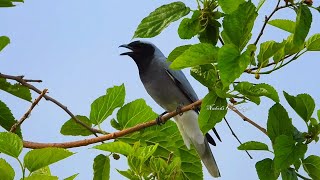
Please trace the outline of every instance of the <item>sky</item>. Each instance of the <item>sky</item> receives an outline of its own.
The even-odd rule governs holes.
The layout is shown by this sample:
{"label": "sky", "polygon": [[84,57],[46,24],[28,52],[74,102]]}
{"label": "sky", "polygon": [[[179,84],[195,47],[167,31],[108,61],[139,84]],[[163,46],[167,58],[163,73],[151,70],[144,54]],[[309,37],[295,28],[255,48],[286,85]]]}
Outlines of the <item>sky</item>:
{"label": "sky", "polygon": [[[118,56],[125,49],[119,49],[118,46],[132,41],[133,34],[140,21],[157,7],[172,2],[168,0],[156,1],[144,0],[136,1],[126,0],[118,1],[46,0],[27,1],[13,8],[0,8],[0,21],[1,25],[0,34],[10,37],[11,42],[0,54],[0,73],[15,75],[24,75],[29,79],[40,79],[44,82],[35,85],[40,89],[48,88],[50,95],[68,107],[74,114],[85,115],[89,116],[90,104],[98,97],[104,94],[107,88],[124,83],[126,88],[126,103],[143,97],[156,113],[164,112],[151,98],[146,92],[138,76],[137,67],[129,57]],[[283,97],[282,90],[294,95],[302,93],[308,93],[315,99],[318,110],[320,102],[319,91],[320,87],[319,78],[319,53],[305,53],[300,59],[269,75],[262,75],[260,79],[256,80],[253,75],[244,75],[239,79],[259,83],[267,83],[275,87],[279,93],[281,103],[287,110],[295,125],[302,131],[306,130],[302,121],[293,111]],[[267,152],[250,152],[254,159],[249,159],[245,152],[236,149],[239,145],[224,122],[217,124],[216,128],[222,139],[212,150],[218,164],[223,179],[244,179],[253,180],[258,178],[255,169],[255,162],[273,155]],[[64,111],[50,102],[42,100],[22,126],[25,140],[39,142],[63,142],[83,139],[83,137],[75,137],[63,136],[59,134],[61,126],[70,118]],[[76,154],[67,159],[52,165],[51,170],[52,174],[64,178],[79,172],[77,180],[92,179],[93,175],[92,164],[94,157],[102,153],[89,147],[71,149]],[[196,38],[189,40],[180,40],[177,34],[177,30],[179,23],[175,22],[158,36],[147,40],[157,45],[166,56],[176,47],[182,45],[199,43]],[[244,142],[253,140],[265,142],[270,145],[270,141],[266,136],[229,110],[227,117],[229,122],[240,139]],[[244,114],[259,124],[265,127],[269,108],[275,103],[263,97],[260,107],[250,103],[241,105]],[[20,100],[4,92],[0,92],[0,99],[8,105],[16,119],[20,119],[29,107],[29,103]],[[256,38],[264,20],[264,15],[270,14],[271,10],[275,5],[275,1],[268,1],[261,9],[255,25],[252,38]],[[267,25],[264,36],[259,41],[275,40],[279,42],[290,34]],[[115,169],[126,170],[128,165],[124,157],[119,160],[111,160],[111,179],[125,179]],[[206,96],[207,90],[191,77],[188,70],[183,70],[200,98]],[[319,32],[320,26],[320,14],[313,10],[313,23],[309,36]],[[18,163],[0,153],[0,158],[5,158],[15,168],[17,175],[16,179],[21,176]],[[292,18],[294,13],[291,9],[276,14],[275,18]],[[311,144],[307,154],[319,154],[319,144]],[[195,0],[185,0],[186,4],[194,9],[196,5]],[[115,131],[106,123],[102,127],[107,131]],[[204,179],[212,179],[204,169]],[[38,95],[33,93],[33,100]]]}

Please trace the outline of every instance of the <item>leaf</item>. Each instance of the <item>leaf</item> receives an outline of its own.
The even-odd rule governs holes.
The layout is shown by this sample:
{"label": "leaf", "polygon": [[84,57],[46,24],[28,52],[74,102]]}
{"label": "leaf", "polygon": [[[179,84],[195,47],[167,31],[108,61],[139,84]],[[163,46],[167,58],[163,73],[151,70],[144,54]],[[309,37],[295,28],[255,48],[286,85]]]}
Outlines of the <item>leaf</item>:
{"label": "leaf", "polygon": [[187,15],[190,11],[190,8],[186,7],[184,3],[177,1],[179,2],[175,2],[168,4],[164,5],[158,8],[154,11],[150,13],[147,17],[142,20],[135,32],[133,38],[150,38],[156,36],[162,32],[170,23],[176,21],[182,17]]}
{"label": "leaf", "polygon": [[26,87],[23,86],[19,84],[15,84],[13,85],[7,82],[6,79],[2,78],[0,78],[0,89],[15,96],[28,101],[31,102],[32,99],[31,96],[30,90]]}
{"label": "leaf", "polygon": [[94,176],[93,180],[109,180],[110,178],[110,161],[109,156],[106,156],[101,154],[97,156],[96,156],[94,160],[93,168],[94,172]]}
{"label": "leaf", "polygon": [[305,39],[307,36],[309,32],[311,25],[312,19],[312,15],[308,7],[309,6],[303,5],[301,4],[298,8],[296,20],[296,25],[294,34],[293,39],[293,43],[297,46],[304,44]]}
{"label": "leaf", "polygon": [[125,92],[125,88],[123,83],[122,85],[107,89],[106,93],[107,94],[100,97],[94,101],[91,105],[90,120],[92,123],[97,125],[102,123],[107,117],[111,115],[114,110],[118,107],[120,107],[124,104]]}
{"label": "leaf", "polygon": [[193,67],[191,68],[190,73],[193,77],[203,85],[207,87],[212,90],[213,87],[218,79],[216,70],[214,66],[210,64],[205,64],[207,65],[202,65]]}
{"label": "leaf", "polygon": [[1,0],[0,3],[0,7],[11,7],[16,6],[9,0]]}
{"label": "leaf", "polygon": [[311,178],[315,180],[319,180],[320,178],[320,158],[319,156],[311,155],[309,156],[305,159],[302,161],[304,170],[306,171]]}
{"label": "leaf", "polygon": [[307,150],[307,145],[302,143],[296,143],[292,137],[285,135],[280,135],[275,139],[274,148],[274,155],[275,153],[274,163],[275,169],[279,170],[283,170],[288,168],[291,165],[301,158],[303,158],[303,157]]}
{"label": "leaf", "polygon": [[51,148],[35,149],[30,151],[25,155],[24,160],[25,167],[31,172],[35,171],[39,169],[54,163],[66,158],[74,154],[74,153],[71,152],[65,149],[59,148],[49,147]]}
{"label": "leaf", "polygon": [[78,173],[76,174],[75,174],[64,179],[65,180],[73,180],[80,174]]}
{"label": "leaf", "polygon": [[203,134],[205,134],[214,127],[217,123],[221,122],[223,118],[227,113],[227,103],[226,99],[221,99],[223,98],[218,97],[214,91],[211,91],[205,96],[203,100],[202,105],[198,119],[199,125],[201,130]]}
{"label": "leaf", "polygon": [[224,12],[227,14],[229,14],[238,9],[239,5],[245,2],[245,0],[218,0],[218,3],[221,8],[223,11]]}
{"label": "leaf", "polygon": [[284,91],[285,92],[283,92],[286,99],[289,104],[304,121],[308,122],[310,119],[314,111],[315,107],[315,103],[313,99],[310,95],[306,94],[300,94],[295,97],[290,95]]}
{"label": "leaf", "polygon": [[242,74],[249,64],[250,64],[252,51],[248,49],[242,54],[240,54],[240,52],[238,48],[231,44],[226,44],[219,50],[218,59],[218,68],[220,72],[221,80],[224,87],[228,87],[235,79],[239,78],[241,74]]}
{"label": "leaf", "polygon": [[7,132],[0,132],[0,152],[1,152],[8,155],[13,157],[18,158],[21,152],[23,147],[23,143],[19,136],[13,133]]}
{"label": "leaf", "polygon": [[[76,121],[72,118],[65,122],[61,128],[60,133],[64,135],[79,136],[88,136],[92,134],[93,133],[81,125],[75,122]],[[89,119],[85,116],[77,115],[76,118],[78,119],[89,127],[93,126],[92,125]]]}
{"label": "leaf", "polygon": [[[10,131],[11,127],[17,122],[13,116],[10,109],[7,107],[5,103],[0,100],[0,126],[7,130],[8,131]],[[15,132],[18,136],[22,137],[21,130],[21,129],[19,126]]]}
{"label": "leaf", "polygon": [[298,180],[297,175],[294,169],[293,168],[289,168],[281,171],[282,179],[283,180]]}
{"label": "leaf", "polygon": [[131,180],[140,180],[140,178],[133,173],[131,169],[129,169],[126,171],[122,171],[117,169],[117,170],[119,173],[120,174],[125,177]]}
{"label": "leaf", "polygon": [[260,67],[264,67],[269,63],[269,59],[273,56],[280,50],[285,46],[285,43],[278,43],[274,41],[266,41],[268,42],[261,43],[260,47],[260,51],[257,57],[258,61],[258,66]]}
{"label": "leaf", "polygon": [[2,49],[4,48],[10,43],[10,39],[6,36],[0,36],[0,51],[4,50]]}
{"label": "leaf", "polygon": [[260,180],[277,180],[277,177],[280,175],[276,173],[273,166],[273,160],[268,158],[266,158],[256,163],[255,168],[256,166],[257,173]]}
{"label": "leaf", "polygon": [[315,34],[308,39],[306,43],[306,49],[309,51],[320,51],[320,33],[316,34]]}
{"label": "leaf", "polygon": [[281,104],[276,103],[276,104],[272,106],[269,110],[268,116],[267,127],[267,133],[271,141],[274,142],[277,136],[283,135],[292,136],[294,128],[286,110],[285,110]]}
{"label": "leaf", "polygon": [[37,170],[32,173],[34,176],[34,174],[47,175],[51,176],[51,171],[49,167],[50,166],[46,166]]}
{"label": "leaf", "polygon": [[53,176],[40,174],[32,174],[32,175],[25,178],[23,179],[28,180],[58,180],[58,177],[57,176]]}
{"label": "leaf", "polygon": [[302,50],[303,48],[304,50],[304,44],[302,44],[298,46],[295,44],[293,40],[294,36],[295,35],[291,35],[283,42],[285,43],[285,47],[284,49],[285,55],[289,55],[294,54]]}
{"label": "leaf", "polygon": [[133,152],[133,148],[127,143],[119,141],[115,141],[117,142],[106,143],[99,145],[93,147],[93,148],[105,151],[108,151],[114,153],[118,153],[126,156],[132,153]]}
{"label": "leaf", "polygon": [[201,29],[200,20],[200,15],[201,15],[200,11],[196,10],[193,14],[191,18],[184,18],[181,22],[178,29],[178,33],[180,38],[183,39],[190,39],[194,36],[198,34],[198,33]]}
{"label": "leaf", "polygon": [[286,19],[275,19],[270,21],[267,23],[273,26],[288,32],[290,33],[294,33],[295,32],[295,28],[296,24],[294,21]]}
{"label": "leaf", "polygon": [[169,55],[167,59],[167,61],[168,61],[172,62],[187,50],[193,45],[184,45],[182,46],[176,47]]}
{"label": "leaf", "polygon": [[219,37],[219,27],[221,27],[221,25],[218,21],[214,20],[215,21],[208,21],[208,23],[206,27],[200,32],[198,38],[201,43],[209,43],[213,45],[216,45]]}
{"label": "leaf", "polygon": [[0,179],[3,180],[13,180],[15,175],[15,174],[14,170],[9,163],[7,163],[4,159],[0,158]]}
{"label": "leaf", "polygon": [[[228,37],[226,38],[239,48],[240,52],[248,42],[248,41],[251,37],[251,33],[254,23],[255,20],[258,14],[257,14],[255,6],[250,2],[247,2],[240,4],[238,8],[230,14],[226,15],[223,20],[224,35]],[[234,0],[233,2],[232,0],[231,4],[235,4]]]}
{"label": "leaf", "polygon": [[269,151],[268,146],[265,144],[261,142],[253,141],[248,141],[250,142],[246,142],[242,144],[238,147],[238,150],[264,150]]}
{"label": "leaf", "polygon": [[259,11],[261,7],[262,7],[266,0],[260,0],[257,6],[257,11]]}
{"label": "leaf", "polygon": [[181,54],[180,56],[176,58],[170,66],[170,68],[175,69],[181,69],[195,66],[200,65],[213,63],[217,61],[218,48],[210,44],[206,43],[199,43],[201,44],[196,44],[192,46]]}

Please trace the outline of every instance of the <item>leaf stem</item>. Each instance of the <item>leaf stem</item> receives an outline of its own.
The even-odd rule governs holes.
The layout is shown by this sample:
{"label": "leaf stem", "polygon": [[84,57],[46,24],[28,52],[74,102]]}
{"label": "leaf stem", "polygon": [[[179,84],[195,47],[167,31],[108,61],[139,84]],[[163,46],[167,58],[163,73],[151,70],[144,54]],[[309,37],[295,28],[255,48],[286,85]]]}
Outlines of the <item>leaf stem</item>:
{"label": "leaf stem", "polygon": [[304,180],[313,180],[309,178],[303,176],[297,172],[295,172],[297,176]]}
{"label": "leaf stem", "polygon": [[22,171],[22,180],[26,179],[25,178],[25,168],[22,163],[18,158],[15,158],[19,163],[20,166]]}

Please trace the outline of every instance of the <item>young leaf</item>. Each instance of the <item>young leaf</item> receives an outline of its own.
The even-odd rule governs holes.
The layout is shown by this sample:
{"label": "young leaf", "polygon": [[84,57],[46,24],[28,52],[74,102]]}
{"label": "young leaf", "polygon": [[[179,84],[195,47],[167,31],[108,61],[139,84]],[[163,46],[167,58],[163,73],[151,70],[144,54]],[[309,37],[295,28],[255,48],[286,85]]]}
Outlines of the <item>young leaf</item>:
{"label": "young leaf", "polygon": [[0,39],[0,51],[2,51],[2,49],[6,47],[10,42],[10,39],[6,36],[1,36]]}
{"label": "young leaf", "polygon": [[20,139],[18,135],[8,132],[0,132],[0,152],[1,152],[8,155],[13,157],[18,158],[21,152],[23,147],[23,143],[21,139]]}
{"label": "young leaf", "polygon": [[25,167],[31,172],[33,172],[39,169],[59,161],[68,157],[75,154],[65,149],[60,148],[56,148],[50,147],[51,148],[35,149],[30,151],[25,155],[24,160]]}
{"label": "young leaf", "polygon": [[245,2],[245,0],[218,0],[218,3],[223,11],[224,12],[227,14],[229,14],[238,9],[239,5]]}
{"label": "young leaf", "polygon": [[294,54],[302,50],[303,48],[304,50],[304,44],[302,44],[298,46],[295,44],[293,40],[294,36],[295,35],[291,35],[282,43],[285,43],[285,47],[284,50],[285,55],[289,55]]}
{"label": "young leaf", "polygon": [[[0,100],[0,126],[7,130],[8,131],[10,131],[11,127],[17,122],[13,116],[10,109],[7,107],[5,103]],[[21,131],[20,127],[14,132],[17,134],[21,137],[22,137]]]}
{"label": "young leaf", "polygon": [[13,180],[15,175],[15,174],[14,170],[9,163],[7,163],[4,159],[0,158],[0,179],[3,180]]}
{"label": "young leaf", "polygon": [[274,41],[268,41],[260,44],[260,49],[259,53],[257,57],[258,61],[258,65],[260,68],[260,66],[264,67],[269,63],[269,59],[273,56],[280,50],[285,46],[285,43],[278,43]]}
{"label": "young leaf", "polygon": [[[93,133],[81,125],[77,123],[71,118],[66,122],[65,122],[61,128],[60,133],[64,135],[79,136],[88,136],[92,134]],[[92,126],[92,125],[89,119],[85,116],[83,116],[77,115],[76,117],[85,124],[90,127]]]}
{"label": "young leaf", "polygon": [[57,176],[53,176],[40,174],[32,174],[32,175],[25,178],[23,179],[26,180],[58,180],[58,177]]}
{"label": "young leaf", "polygon": [[267,23],[273,26],[281,29],[290,33],[294,33],[295,32],[295,28],[296,24],[294,21],[286,19],[275,19],[270,21]]}
{"label": "young leaf", "polygon": [[294,128],[286,110],[285,110],[281,104],[276,103],[275,105],[271,107],[269,111],[267,125],[267,129],[268,135],[271,141],[274,142],[277,136],[284,135],[292,136]]}
{"label": "young leaf", "polygon": [[[257,14],[255,6],[249,1],[250,2],[246,2],[239,5],[239,8],[231,13],[225,16],[223,21],[224,35],[228,37],[227,39],[229,40],[240,49],[240,51],[244,48],[248,41],[251,37],[251,31],[253,27],[254,23],[255,20],[258,14]],[[230,4],[234,4],[233,0]]]}
{"label": "young leaf", "polygon": [[268,158],[266,158],[256,163],[256,165],[255,165],[258,176],[260,180],[277,180],[279,173],[276,173],[273,166],[273,160]]}
{"label": "young leaf", "polygon": [[90,121],[95,124],[101,124],[107,117],[111,115],[114,110],[118,107],[120,107],[124,104],[125,92],[125,88],[123,83],[122,85],[107,89],[106,95],[104,95],[95,100],[91,105],[90,117]]}
{"label": "young leaf", "polygon": [[239,146],[238,149],[239,150],[262,150],[269,151],[268,146],[265,144],[261,142],[254,141],[250,141],[245,143],[244,143]]}
{"label": "young leaf", "polygon": [[197,10],[196,12],[195,10],[191,18],[184,18],[181,22],[178,29],[178,33],[180,38],[183,39],[190,39],[194,36],[198,34],[201,29],[200,20],[200,15],[201,15],[200,11]]}
{"label": "young leaf", "polygon": [[187,15],[190,11],[190,8],[185,6],[186,5],[182,2],[172,2],[174,3],[167,4],[162,6],[158,8],[147,16],[147,17],[142,20],[135,32],[133,38],[150,38],[156,36],[162,32],[170,23],[176,21],[182,17]]}
{"label": "young leaf", "polygon": [[93,148],[105,151],[108,151],[113,153],[117,153],[128,156],[130,154],[134,151],[133,150],[132,146],[124,142],[118,141],[114,142],[106,143],[103,144],[94,146]]}
{"label": "young leaf", "polygon": [[257,6],[257,11],[259,11],[259,10],[265,2],[267,0],[260,0]]}
{"label": "young leaf", "polygon": [[31,102],[32,99],[30,91],[28,88],[19,84],[15,84],[13,85],[6,81],[6,79],[2,78],[0,78],[0,89],[15,96],[28,101]]}
{"label": "young leaf", "polygon": [[302,143],[296,143],[292,137],[285,135],[280,135],[275,139],[274,148],[274,152],[275,156],[274,161],[274,165],[276,170],[282,170],[286,169],[291,165],[301,158],[303,158],[303,157],[307,150],[307,145]]}
{"label": "young leaf", "polygon": [[94,173],[94,175],[93,180],[109,180],[110,178],[110,161],[109,156],[106,156],[101,154],[95,157],[93,167]]}
{"label": "young leaf", "polygon": [[204,43],[199,43],[201,44],[196,44],[192,46],[181,54],[180,56],[176,58],[170,66],[170,68],[175,69],[181,69],[189,67],[193,67],[199,65],[214,63],[217,61],[218,48],[210,44]]}
{"label": "young leaf", "polygon": [[45,167],[39,169],[33,172],[32,174],[36,174],[49,175],[51,176],[51,174],[52,176],[51,171],[49,166],[45,166]]}
{"label": "young leaf", "polygon": [[316,34],[315,34],[308,39],[306,43],[306,49],[309,51],[320,51],[320,33]]}
{"label": "young leaf", "polygon": [[219,37],[219,27],[221,27],[221,25],[218,21],[214,20],[215,21],[208,21],[208,23],[206,27],[200,32],[198,38],[201,43],[209,43],[213,45],[216,45]]}
{"label": "young leaf", "polygon": [[167,61],[168,61],[172,62],[187,50],[193,45],[184,45],[182,46],[176,47],[169,55],[167,59]]}
{"label": "young leaf", "polygon": [[202,65],[193,67],[191,68],[190,73],[193,77],[203,85],[209,88],[210,89],[212,89],[218,79],[218,75],[216,70],[214,66],[210,64],[205,64],[207,65]]}
{"label": "young leaf", "polygon": [[309,156],[305,159],[302,161],[304,170],[306,171],[311,178],[316,180],[320,179],[320,158],[319,156],[311,155]]}
{"label": "young leaf", "polygon": [[284,91],[284,95],[287,101],[290,105],[296,112],[299,116],[307,122],[309,121],[314,111],[315,107],[315,103],[313,99],[310,95],[306,94],[300,94],[295,97],[290,95]]}
{"label": "young leaf", "polygon": [[307,36],[309,32],[311,25],[312,19],[312,15],[308,7],[309,6],[303,5],[301,4],[298,9],[297,14],[296,21],[296,25],[293,39],[293,43],[297,46],[304,44],[305,39]]}
{"label": "young leaf", "polygon": [[78,173],[76,174],[75,174],[64,179],[65,180],[73,180],[80,174]]}
{"label": "young leaf", "polygon": [[203,134],[205,134],[210,130],[218,123],[222,121],[223,117],[225,117],[225,116],[227,112],[227,103],[226,99],[221,99],[223,98],[218,97],[214,91],[210,91],[204,98],[202,103],[202,107],[198,118],[199,125],[201,130]]}
{"label": "young leaf", "polygon": [[292,168],[287,168],[289,169],[285,169],[281,171],[281,176],[283,180],[298,180],[297,174],[296,173],[294,169]]}

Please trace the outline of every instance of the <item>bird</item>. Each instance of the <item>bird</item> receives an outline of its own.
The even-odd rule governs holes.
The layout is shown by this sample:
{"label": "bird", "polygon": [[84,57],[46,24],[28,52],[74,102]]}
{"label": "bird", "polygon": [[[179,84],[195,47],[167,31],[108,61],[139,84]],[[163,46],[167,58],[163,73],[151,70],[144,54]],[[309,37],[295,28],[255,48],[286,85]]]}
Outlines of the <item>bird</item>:
{"label": "bird", "polygon": [[[119,46],[130,50],[130,51],[119,54],[123,56],[126,55],[131,57],[137,66],[141,81],[147,92],[154,100],[158,104],[166,111],[162,115],[168,112],[181,110],[181,106],[189,104],[198,100],[198,98],[194,90],[184,74],[181,70],[173,70],[169,68],[170,64],[171,64],[160,50],[153,44],[149,42],[137,40],[128,44],[124,44]],[[198,117],[199,109],[194,109],[196,110],[187,111],[176,116],[174,118],[185,145],[189,150],[192,143],[196,151],[210,174],[214,177],[221,177],[216,161],[209,146],[208,140],[211,144],[215,144],[214,140],[209,134],[203,135],[198,123]],[[213,129],[220,141],[220,138],[214,129]]]}

